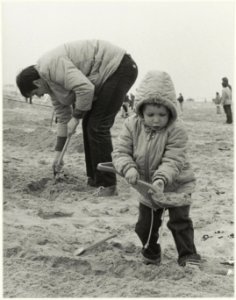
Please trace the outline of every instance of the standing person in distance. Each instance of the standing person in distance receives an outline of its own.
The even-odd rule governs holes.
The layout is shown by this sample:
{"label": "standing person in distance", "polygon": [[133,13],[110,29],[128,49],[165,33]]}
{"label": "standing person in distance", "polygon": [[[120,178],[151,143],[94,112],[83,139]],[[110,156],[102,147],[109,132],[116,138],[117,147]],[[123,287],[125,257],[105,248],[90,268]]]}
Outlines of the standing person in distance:
{"label": "standing person in distance", "polygon": [[221,114],[220,103],[221,105],[221,98],[218,91],[217,93],[216,91],[216,97],[213,99],[216,106],[216,114]]}
{"label": "standing person in distance", "polygon": [[223,90],[222,88],[221,102],[223,106],[224,111],[226,115],[226,123],[228,124],[232,124],[233,121],[232,116],[232,112],[231,108],[232,102],[232,88],[228,81],[228,79],[227,77],[223,77],[222,80],[222,84]]}
{"label": "standing person in distance", "polygon": [[179,92],[179,97],[177,99],[180,105],[180,109],[182,113],[183,111],[183,106],[184,98],[182,94],[180,93]]}

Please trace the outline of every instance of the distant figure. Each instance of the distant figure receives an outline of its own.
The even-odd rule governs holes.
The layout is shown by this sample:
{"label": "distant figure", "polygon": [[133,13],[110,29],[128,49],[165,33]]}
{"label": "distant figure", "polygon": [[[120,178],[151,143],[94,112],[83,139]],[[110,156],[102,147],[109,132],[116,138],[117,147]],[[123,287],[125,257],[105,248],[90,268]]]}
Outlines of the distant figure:
{"label": "distant figure", "polygon": [[133,110],[134,106],[135,97],[131,92],[130,95],[130,99],[129,97],[130,101],[129,103],[131,103],[129,105],[132,110]]}
{"label": "distant figure", "polygon": [[32,104],[32,97],[25,97],[25,101],[27,104],[29,100],[29,104]]}
{"label": "distant figure", "polygon": [[128,95],[126,95],[124,101],[123,101],[121,109],[122,111],[121,115],[123,118],[127,118],[129,115],[128,109],[129,105],[129,99]]}
{"label": "distant figure", "polygon": [[184,99],[182,94],[180,93],[179,92],[179,97],[177,99],[180,105],[180,109],[182,113],[183,111],[183,103]]}
{"label": "distant figure", "polygon": [[232,124],[232,113],[231,109],[232,99],[232,90],[231,86],[228,81],[228,78],[224,77],[222,79],[222,84],[223,88],[222,91],[221,102],[223,106],[224,111],[226,115],[226,123],[228,124]]}
{"label": "distant figure", "polygon": [[216,106],[216,114],[221,114],[220,103],[221,105],[221,98],[218,91],[217,93],[216,91],[216,96],[213,100]]}

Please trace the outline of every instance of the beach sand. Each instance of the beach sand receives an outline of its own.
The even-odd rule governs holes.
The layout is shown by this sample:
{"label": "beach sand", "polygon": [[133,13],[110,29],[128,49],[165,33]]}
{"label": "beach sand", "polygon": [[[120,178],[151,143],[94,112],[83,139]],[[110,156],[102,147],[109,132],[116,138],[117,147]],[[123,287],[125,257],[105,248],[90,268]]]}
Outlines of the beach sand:
{"label": "beach sand", "polygon": [[[59,183],[54,184],[51,165],[54,157],[54,148],[56,140],[56,124],[50,125],[53,108],[36,105],[36,99],[33,105],[4,99],[3,106],[3,262],[3,296],[7,298],[21,298],[124,297],[234,297],[234,267],[223,263],[233,260],[234,249],[233,158],[233,125],[225,124],[225,114],[217,115],[214,103],[184,102],[183,118],[189,134],[189,157],[197,178],[197,184],[191,208],[191,215],[195,230],[195,242],[197,250],[203,259],[202,265],[181,267],[177,263],[177,253],[171,233],[167,228],[168,212],[165,217],[161,239],[163,258],[160,266],[144,265],[140,254],[141,244],[134,231],[138,215],[137,192],[129,186],[123,178],[118,178],[118,196],[99,198],[95,196],[96,189],[87,188],[82,135],[80,124],[76,133],[72,138],[64,158],[64,175]],[[88,246],[113,234],[118,235],[80,256],[75,255],[75,251]],[[113,140],[115,143],[124,119],[118,113],[112,132]]]}

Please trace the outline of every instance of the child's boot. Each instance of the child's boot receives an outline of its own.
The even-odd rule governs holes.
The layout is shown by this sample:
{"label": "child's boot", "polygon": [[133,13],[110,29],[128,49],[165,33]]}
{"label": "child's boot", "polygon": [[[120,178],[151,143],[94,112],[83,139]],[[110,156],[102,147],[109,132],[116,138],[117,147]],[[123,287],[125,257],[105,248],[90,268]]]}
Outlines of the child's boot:
{"label": "child's boot", "polygon": [[193,254],[187,255],[183,257],[181,257],[178,259],[178,263],[179,265],[184,267],[185,266],[188,264],[197,265],[199,265],[201,261],[201,256],[199,254],[195,253]]}
{"label": "child's boot", "polygon": [[154,244],[156,245],[150,245],[146,248],[144,247],[141,252],[143,256],[143,262],[148,265],[148,264],[152,264],[156,265],[160,264],[161,260],[161,249],[159,244]]}

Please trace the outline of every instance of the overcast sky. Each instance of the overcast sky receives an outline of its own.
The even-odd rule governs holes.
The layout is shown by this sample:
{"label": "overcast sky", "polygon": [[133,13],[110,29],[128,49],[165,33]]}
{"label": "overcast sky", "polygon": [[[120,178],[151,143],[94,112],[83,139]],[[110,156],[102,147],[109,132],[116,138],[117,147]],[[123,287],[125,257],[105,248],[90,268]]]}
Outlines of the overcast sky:
{"label": "overcast sky", "polygon": [[2,2],[2,53],[3,83],[15,83],[15,76],[22,68],[35,63],[42,54],[62,43],[79,39],[104,39],[114,43],[126,49],[132,56],[139,66],[139,76],[132,90],[133,91],[146,72],[151,69],[157,69],[167,71],[173,79],[177,94],[181,91],[185,97],[192,97],[196,100],[206,98],[211,101],[217,91],[221,92],[221,78],[226,75],[233,84],[234,58],[234,43],[235,27],[234,23],[235,7],[235,1],[182,1],[166,2],[152,1],[72,1],[6,1]]}

